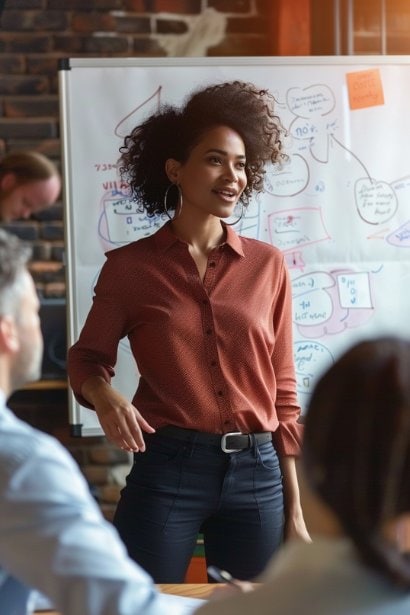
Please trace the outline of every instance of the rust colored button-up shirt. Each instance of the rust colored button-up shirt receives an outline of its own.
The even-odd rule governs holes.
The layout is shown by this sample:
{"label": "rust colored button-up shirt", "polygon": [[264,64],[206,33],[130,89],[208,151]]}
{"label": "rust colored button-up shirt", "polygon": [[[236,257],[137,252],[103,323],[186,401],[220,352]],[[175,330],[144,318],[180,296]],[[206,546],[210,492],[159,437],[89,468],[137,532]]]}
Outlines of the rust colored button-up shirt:
{"label": "rust colored button-up shirt", "polygon": [[93,304],[78,341],[69,351],[68,371],[71,385],[78,401],[86,407],[92,407],[81,395],[81,385],[90,376],[101,376],[109,382],[114,373],[119,340],[127,336],[141,376],[132,402],[155,429],[168,424],[213,433],[271,431],[278,453],[283,456],[299,454],[301,427],[297,422],[300,412],[296,394],[292,341],[291,296],[289,278],[282,253],[267,243],[238,236],[228,225],[226,241],[210,253],[205,277],[201,280],[186,243],[177,238],[168,223],[153,235],[109,252],[96,285]]}

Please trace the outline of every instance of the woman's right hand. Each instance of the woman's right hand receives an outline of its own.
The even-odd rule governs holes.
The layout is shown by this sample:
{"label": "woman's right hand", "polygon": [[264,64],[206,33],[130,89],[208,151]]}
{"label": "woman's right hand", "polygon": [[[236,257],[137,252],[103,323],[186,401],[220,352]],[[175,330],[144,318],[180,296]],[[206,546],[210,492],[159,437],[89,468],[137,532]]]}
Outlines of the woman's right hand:
{"label": "woman's right hand", "polygon": [[154,433],[155,429],[146,421],[132,403],[122,395],[101,377],[91,377],[84,382],[82,388],[82,394],[94,407],[99,419],[102,429],[109,440],[121,448],[130,452],[145,452],[145,444],[143,436],[143,431],[150,433]]}

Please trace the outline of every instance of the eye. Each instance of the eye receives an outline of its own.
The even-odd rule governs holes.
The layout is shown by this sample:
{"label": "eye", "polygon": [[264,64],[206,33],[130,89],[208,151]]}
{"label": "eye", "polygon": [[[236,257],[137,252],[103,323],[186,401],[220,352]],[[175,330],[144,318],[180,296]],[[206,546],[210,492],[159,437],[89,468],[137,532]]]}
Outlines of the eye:
{"label": "eye", "polygon": [[222,159],[217,156],[213,155],[209,157],[208,160],[211,164],[220,165],[222,164]]}
{"label": "eye", "polygon": [[243,170],[246,168],[246,161],[239,161],[236,166],[240,169]]}

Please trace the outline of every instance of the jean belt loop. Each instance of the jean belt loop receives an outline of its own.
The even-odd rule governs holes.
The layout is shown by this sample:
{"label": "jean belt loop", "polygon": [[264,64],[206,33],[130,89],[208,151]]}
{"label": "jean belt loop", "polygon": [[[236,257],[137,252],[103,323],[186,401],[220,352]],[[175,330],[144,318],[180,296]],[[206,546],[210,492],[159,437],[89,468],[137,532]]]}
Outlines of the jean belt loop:
{"label": "jean belt loop", "polygon": [[249,436],[251,440],[253,456],[256,458],[258,455],[258,444],[254,433],[250,433]]}
{"label": "jean belt loop", "polygon": [[193,432],[192,437],[189,442],[189,457],[191,458],[193,455],[196,447],[198,435],[198,432],[194,431],[196,432]]}

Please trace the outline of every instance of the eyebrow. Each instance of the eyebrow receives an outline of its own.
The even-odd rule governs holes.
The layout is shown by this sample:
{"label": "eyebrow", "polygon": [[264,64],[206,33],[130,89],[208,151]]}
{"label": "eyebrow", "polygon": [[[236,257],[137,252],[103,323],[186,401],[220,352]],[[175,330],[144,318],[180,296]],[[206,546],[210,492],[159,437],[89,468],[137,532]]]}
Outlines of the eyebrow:
{"label": "eyebrow", "polygon": [[[207,150],[206,150],[205,154],[214,153],[218,153],[222,155],[227,156],[228,154],[229,153],[225,151],[220,149],[215,148],[211,148]],[[246,159],[246,156],[241,154],[242,155],[237,155],[236,158],[241,159]]]}

